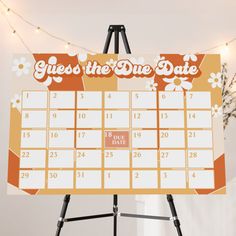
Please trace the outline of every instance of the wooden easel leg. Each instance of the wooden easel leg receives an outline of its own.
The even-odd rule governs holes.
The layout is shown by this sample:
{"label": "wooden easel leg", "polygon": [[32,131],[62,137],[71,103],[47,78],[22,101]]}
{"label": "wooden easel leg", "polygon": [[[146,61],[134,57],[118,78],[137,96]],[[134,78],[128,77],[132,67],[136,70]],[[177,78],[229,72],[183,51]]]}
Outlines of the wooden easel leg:
{"label": "wooden easel leg", "polygon": [[118,211],[118,195],[113,195],[113,205],[114,221],[114,226],[113,235],[116,236],[117,236],[117,219],[118,215],[117,217]]}
{"label": "wooden easel leg", "polygon": [[70,195],[65,195],[62,208],[61,210],[60,217],[57,224],[57,230],[55,236],[60,236],[60,233],[62,228],[64,224],[64,221],[65,217],[69,202],[70,202]]}
{"label": "wooden easel leg", "polygon": [[174,203],[174,201],[172,195],[167,195],[167,200],[169,204],[172,215],[172,219],[174,223],[174,225],[176,228],[178,235],[178,236],[182,236],[182,234],[180,226],[180,222],[177,215],[176,209]]}

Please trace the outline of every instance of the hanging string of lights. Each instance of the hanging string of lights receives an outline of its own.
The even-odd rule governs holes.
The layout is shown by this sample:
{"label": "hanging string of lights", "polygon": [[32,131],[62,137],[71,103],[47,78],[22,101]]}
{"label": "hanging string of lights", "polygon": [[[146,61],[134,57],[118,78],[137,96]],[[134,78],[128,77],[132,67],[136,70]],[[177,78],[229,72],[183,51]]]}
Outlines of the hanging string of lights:
{"label": "hanging string of lights", "polygon": [[[25,42],[23,38],[20,34],[11,23],[8,18],[8,14],[12,13],[15,15],[25,23],[32,27],[36,33],[42,32],[50,37],[55,39],[64,43],[64,46],[66,50],[72,47],[84,50],[85,51],[92,53],[97,53],[85,47],[79,45],[75,43],[68,41],[61,37],[59,37],[48,31],[42,27],[34,24],[28,20],[23,16],[17,12],[13,9],[12,9],[2,0],[0,0],[0,2],[5,10],[1,10],[1,14],[5,19],[9,27],[11,28],[13,35],[16,35],[27,50],[31,53],[32,53],[30,49]],[[205,53],[220,49],[220,53],[223,54],[227,53],[229,50],[229,46],[236,41],[236,38],[232,38],[232,39],[226,42],[199,51],[198,53]]]}

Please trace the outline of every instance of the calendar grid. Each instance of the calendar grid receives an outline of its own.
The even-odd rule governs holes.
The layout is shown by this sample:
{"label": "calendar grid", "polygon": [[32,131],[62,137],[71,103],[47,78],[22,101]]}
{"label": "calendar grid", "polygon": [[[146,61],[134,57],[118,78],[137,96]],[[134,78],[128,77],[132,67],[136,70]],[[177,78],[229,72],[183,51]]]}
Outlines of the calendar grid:
{"label": "calendar grid", "polygon": [[184,112],[184,122],[185,138],[185,167],[186,183],[186,188],[189,189],[189,174],[188,157],[188,132],[187,115],[187,105],[186,96],[186,92],[184,92],[184,109],[185,107]]}

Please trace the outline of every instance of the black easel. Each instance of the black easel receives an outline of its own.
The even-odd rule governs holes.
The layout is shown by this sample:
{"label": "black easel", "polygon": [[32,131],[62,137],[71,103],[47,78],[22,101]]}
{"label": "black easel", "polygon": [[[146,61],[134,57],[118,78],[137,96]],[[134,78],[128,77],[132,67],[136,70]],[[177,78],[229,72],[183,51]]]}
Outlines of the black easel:
{"label": "black easel", "polygon": [[[173,217],[155,216],[147,215],[143,215],[124,213],[118,213],[118,195],[113,195],[113,213],[86,216],[69,218],[65,218],[66,213],[70,199],[70,195],[65,195],[60,217],[58,221],[57,226],[56,236],[60,236],[61,230],[65,222],[69,222],[76,221],[86,220],[98,218],[113,217],[114,221],[113,230],[113,236],[117,236],[117,220],[118,216],[123,217],[135,218],[150,219],[156,220],[173,221],[174,225],[176,228],[178,236],[182,236],[182,234],[180,226],[180,222],[178,218],[173,199],[172,195],[167,195],[167,200],[169,204],[172,216]],[[121,34],[126,51],[127,54],[130,54],[131,52],[127,38],[126,34],[125,25],[110,25],[108,30],[108,34],[106,40],[103,53],[107,55],[113,32],[115,34],[114,41],[114,50],[117,55],[119,52],[119,34]]]}

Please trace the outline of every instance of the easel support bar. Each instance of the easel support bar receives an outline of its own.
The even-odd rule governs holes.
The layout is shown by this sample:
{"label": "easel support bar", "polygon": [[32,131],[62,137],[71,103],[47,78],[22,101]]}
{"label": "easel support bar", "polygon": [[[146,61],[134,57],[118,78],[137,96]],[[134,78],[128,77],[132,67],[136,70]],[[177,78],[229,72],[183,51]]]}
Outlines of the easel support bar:
{"label": "easel support bar", "polygon": [[108,213],[106,214],[93,215],[80,217],[68,218],[64,219],[64,222],[70,222],[77,221],[86,220],[99,218],[112,217],[115,215],[112,213]]}
{"label": "easel support bar", "polygon": [[138,218],[146,219],[161,220],[167,221],[171,221],[173,219],[170,217],[159,216],[143,215],[135,214],[123,213],[118,214],[122,217]]}

